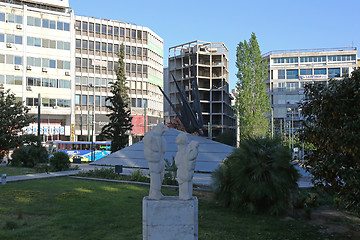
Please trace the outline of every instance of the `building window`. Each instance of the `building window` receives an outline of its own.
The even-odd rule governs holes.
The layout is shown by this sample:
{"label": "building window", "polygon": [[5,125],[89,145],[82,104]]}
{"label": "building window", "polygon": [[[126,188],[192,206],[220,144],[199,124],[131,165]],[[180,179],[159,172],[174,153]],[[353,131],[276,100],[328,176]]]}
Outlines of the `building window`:
{"label": "building window", "polygon": [[88,59],[84,58],[82,58],[82,67],[87,67],[88,65]]}
{"label": "building window", "polygon": [[145,48],[143,48],[143,57],[147,57],[147,49]]}
{"label": "building window", "polygon": [[96,33],[100,33],[100,24],[95,24],[95,31]]}
{"label": "building window", "polygon": [[285,70],[278,70],[278,79],[285,79]]}
{"label": "building window", "polygon": [[131,50],[131,54],[132,56],[136,56],[136,47],[132,47]]}
{"label": "building window", "polygon": [[64,30],[64,23],[62,22],[57,22],[57,30]]}
{"label": "building window", "polygon": [[102,34],[106,34],[107,32],[107,26],[106,25],[102,25]]}
{"label": "building window", "polygon": [[103,42],[102,45],[102,51],[105,52],[106,52],[107,45],[106,47],[107,44]]}
{"label": "building window", "polygon": [[320,68],[322,69],[314,69],[314,75],[326,75],[326,69],[324,68]]}
{"label": "building window", "polygon": [[136,98],[131,98],[131,105],[132,107],[136,107]]}
{"label": "building window", "polygon": [[56,61],[54,60],[49,60],[49,67],[52,68],[56,68]]}
{"label": "building window", "polygon": [[87,85],[87,77],[83,76],[82,79],[82,85]]}
{"label": "building window", "polygon": [[95,49],[96,51],[100,51],[100,42],[95,42]]}
{"label": "building window", "polygon": [[77,76],[76,75],[75,80],[76,85],[80,85],[80,81],[81,77]]}
{"label": "building window", "polygon": [[68,23],[64,23],[64,31],[70,31],[70,24]]}
{"label": "building window", "polygon": [[77,67],[81,67],[81,58],[77,57],[76,56],[75,66]]}
{"label": "building window", "polygon": [[0,42],[5,42],[5,35],[1,33],[0,34]]}
{"label": "building window", "polygon": [[142,101],[141,100],[143,99],[139,98],[137,100],[137,107],[140,107],[138,108],[142,107],[142,103],[141,105]]}
{"label": "building window", "polygon": [[126,63],[125,66],[125,70],[126,72],[130,72],[130,63]]}
{"label": "building window", "polygon": [[131,30],[131,37],[135,39],[136,37],[136,30]]}
{"label": "building window", "polygon": [[94,41],[89,41],[89,50],[94,50]]}
{"label": "building window", "polygon": [[81,48],[81,40],[80,39],[76,39],[76,48]]}
{"label": "building window", "polygon": [[0,13],[0,21],[5,22],[5,13]]}
{"label": "building window", "polygon": [[82,106],[87,105],[87,95],[82,95],[82,97],[81,101],[82,99],[81,104],[84,105]]}
{"label": "building window", "polygon": [[112,26],[108,26],[108,34],[111,35],[112,35],[113,29],[113,27]]}
{"label": "building window", "polygon": [[82,49],[87,49],[88,47],[88,41],[86,40],[82,40]]}
{"label": "building window", "polygon": [[340,77],[340,68],[329,68],[328,71],[328,77],[332,78],[335,77]]}
{"label": "building window", "polygon": [[95,104],[96,106],[100,106],[100,96],[95,96]]}
{"label": "building window", "polygon": [[120,36],[124,37],[125,29],[124,28],[120,28]]}
{"label": "building window", "polygon": [[80,105],[81,103],[81,95],[77,95],[79,94],[75,95],[75,103],[76,105]]}
{"label": "building window", "polygon": [[286,89],[290,91],[296,91],[299,87],[299,83],[297,82],[287,82],[286,85]]}
{"label": "building window", "polygon": [[14,61],[15,65],[22,65],[22,57],[18,56],[14,56]]}
{"label": "building window", "polygon": [[300,75],[312,75],[312,69],[300,69]]}
{"label": "building window", "polygon": [[113,44],[109,43],[108,44],[108,52],[113,52]]}
{"label": "building window", "polygon": [[89,32],[93,32],[94,30],[94,23],[89,23]]}
{"label": "building window", "polygon": [[342,68],[342,76],[344,76],[344,77],[349,75],[349,68]]}
{"label": "building window", "polygon": [[88,31],[88,22],[84,22],[86,21],[82,22],[82,30],[84,31]]}
{"label": "building window", "polygon": [[45,87],[49,87],[49,79],[47,78],[43,78],[42,81],[41,86]]}
{"label": "building window", "polygon": [[130,55],[130,46],[126,46],[125,50],[127,51],[125,51],[126,55]]}
{"label": "building window", "polygon": [[[75,28],[76,30],[80,30],[81,28],[81,22],[80,21],[76,21],[75,24]],[[44,19],[43,20],[43,28],[44,26],[44,21],[49,21]]]}
{"label": "building window", "polygon": [[142,73],[142,66],[143,65],[139,64],[137,66],[137,73],[140,74]]}
{"label": "building window", "polygon": [[119,45],[118,44],[114,44],[114,53],[119,53]]}
{"label": "building window", "polygon": [[50,20],[50,29],[56,29],[56,21],[54,21]]}
{"label": "building window", "polygon": [[298,79],[299,77],[298,70],[296,69],[291,69],[286,71],[287,77],[287,79]]}
{"label": "building window", "polygon": [[280,92],[285,90],[285,82],[279,82],[278,85],[278,91]]}
{"label": "building window", "polygon": [[137,37],[140,41],[142,38],[142,32],[143,31],[139,30],[137,32]]}
{"label": "building window", "polygon": [[136,64],[132,63],[134,64],[131,64],[131,72],[134,73],[136,72]]}
{"label": "building window", "polygon": [[114,27],[114,34],[115,36],[119,35],[119,27]]}
{"label": "building window", "polygon": [[101,106],[104,107],[106,106],[106,98],[107,97],[103,96],[101,98]]}

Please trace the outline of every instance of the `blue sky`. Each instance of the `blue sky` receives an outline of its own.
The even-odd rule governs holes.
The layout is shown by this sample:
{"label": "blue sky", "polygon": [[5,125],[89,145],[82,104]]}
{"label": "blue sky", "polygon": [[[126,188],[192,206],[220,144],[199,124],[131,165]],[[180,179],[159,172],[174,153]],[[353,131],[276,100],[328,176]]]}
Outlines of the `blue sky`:
{"label": "blue sky", "polygon": [[256,34],[262,53],[279,50],[348,47],[360,47],[360,0],[250,0],[246,1],[238,0],[207,1],[185,0],[181,1],[167,0],[103,0],[99,1],[91,0],[69,0],[71,6],[77,15],[108,19],[118,20],[148,27],[164,39],[164,65],[167,66],[168,48],[177,45],[195,40],[218,42],[224,42],[229,49],[230,61],[230,87],[234,88],[237,79],[235,75],[237,71],[235,66],[237,45],[241,41],[249,39],[252,32]]}

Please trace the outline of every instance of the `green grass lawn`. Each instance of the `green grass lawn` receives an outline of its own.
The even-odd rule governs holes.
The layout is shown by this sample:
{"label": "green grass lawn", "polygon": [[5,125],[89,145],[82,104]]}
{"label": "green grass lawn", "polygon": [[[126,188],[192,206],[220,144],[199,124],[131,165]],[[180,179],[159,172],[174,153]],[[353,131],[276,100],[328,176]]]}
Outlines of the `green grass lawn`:
{"label": "green grass lawn", "polygon": [[[12,183],[0,186],[0,239],[101,239],[142,239],[142,198],[148,194],[148,187],[127,184],[111,183],[66,178],[60,178]],[[199,196],[199,239],[219,239],[223,240],[240,239],[304,239],[308,240],[315,239],[347,239],[337,235],[330,236],[319,231],[319,227],[297,220],[283,220],[277,217],[258,216],[235,212],[230,209],[225,209],[219,206],[203,197]],[[164,195],[178,195],[173,190],[163,189]]]}
{"label": "green grass lawn", "polygon": [[0,166],[0,175],[4,174],[8,174],[6,175],[8,176],[24,175],[30,173],[35,173],[36,171],[36,170],[32,168],[18,167],[4,166]]}

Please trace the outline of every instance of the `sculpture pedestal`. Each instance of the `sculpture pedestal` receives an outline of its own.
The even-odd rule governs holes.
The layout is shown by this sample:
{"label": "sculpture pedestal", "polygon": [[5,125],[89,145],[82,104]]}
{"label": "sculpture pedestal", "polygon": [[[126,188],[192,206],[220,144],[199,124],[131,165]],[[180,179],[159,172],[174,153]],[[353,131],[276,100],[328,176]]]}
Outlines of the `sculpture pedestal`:
{"label": "sculpture pedestal", "polygon": [[161,200],[152,200],[147,197],[144,197],[143,202],[143,240],[198,240],[198,199],[195,197],[189,200],[179,200],[178,196],[167,196]]}

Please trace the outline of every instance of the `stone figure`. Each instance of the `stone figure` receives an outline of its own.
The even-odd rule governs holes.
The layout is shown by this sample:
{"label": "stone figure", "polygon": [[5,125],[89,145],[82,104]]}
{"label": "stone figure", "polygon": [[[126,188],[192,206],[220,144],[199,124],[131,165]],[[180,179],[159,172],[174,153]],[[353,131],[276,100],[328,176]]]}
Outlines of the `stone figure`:
{"label": "stone figure", "polygon": [[186,147],[187,138],[185,134],[179,134],[177,138],[176,137],[176,142],[178,146],[178,151],[175,158],[175,163],[178,169],[177,172],[177,180],[179,184],[179,199],[184,200],[188,200],[192,198],[193,184],[192,179],[193,179],[196,160],[198,153],[198,149],[199,143],[195,141],[191,141]]}
{"label": "stone figure", "polygon": [[143,140],[144,144],[144,154],[149,166],[150,174],[150,188],[149,195],[148,199],[152,199],[157,200],[163,199],[163,196],[161,192],[161,187],[164,175],[164,166],[165,168],[164,156],[166,149],[166,144],[165,140],[162,136],[164,133],[169,131],[167,127],[164,124],[160,123],[153,128],[151,132],[146,133]]}

